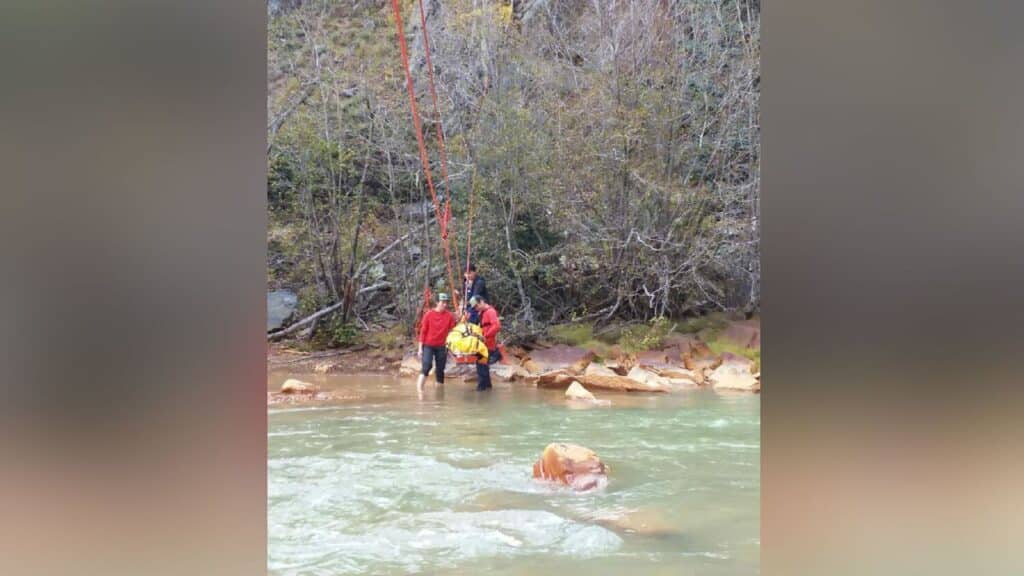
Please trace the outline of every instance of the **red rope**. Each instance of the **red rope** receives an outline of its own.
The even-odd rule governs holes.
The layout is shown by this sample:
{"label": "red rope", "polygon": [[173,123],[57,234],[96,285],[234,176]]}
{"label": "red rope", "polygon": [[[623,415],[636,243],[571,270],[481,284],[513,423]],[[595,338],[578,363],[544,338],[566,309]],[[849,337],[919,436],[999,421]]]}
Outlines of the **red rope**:
{"label": "red rope", "polygon": [[[442,175],[446,192],[445,202],[446,218],[446,227],[450,224],[451,215],[450,204],[452,196],[452,190],[450,185],[442,117],[439,108],[430,48],[428,29],[423,0],[418,0],[418,4],[421,22],[421,28],[424,44],[424,50],[428,75],[428,79],[435,122],[435,134],[438,146]],[[457,239],[453,235],[452,240],[456,247],[454,251],[455,259],[455,269],[460,271],[459,252],[457,246]],[[458,304],[456,300],[454,309],[458,309]],[[467,254],[467,267],[469,263]]]}
{"label": "red rope", "polygon": [[[399,0],[392,0],[392,6],[395,18],[397,32],[409,96],[410,103],[420,156],[441,234],[445,255],[449,286],[452,294],[453,304],[458,308],[458,297],[453,279],[448,230],[447,214],[442,214],[434,186],[417,106],[414,87],[408,57],[408,51],[405,39]],[[443,171],[446,179],[446,161],[442,160]],[[425,42],[426,53],[429,63],[429,49]],[[425,18],[420,4],[421,18]],[[450,203],[450,189],[446,201]],[[437,130],[440,134],[440,123]],[[432,79],[431,86],[433,91]]]}

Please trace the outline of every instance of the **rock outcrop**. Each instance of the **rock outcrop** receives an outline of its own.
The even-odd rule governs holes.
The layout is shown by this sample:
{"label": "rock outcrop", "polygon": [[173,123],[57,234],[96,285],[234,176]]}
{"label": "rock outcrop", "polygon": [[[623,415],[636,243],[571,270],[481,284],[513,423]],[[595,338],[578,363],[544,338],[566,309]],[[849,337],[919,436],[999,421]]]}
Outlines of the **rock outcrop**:
{"label": "rock outcrop", "polygon": [[520,366],[512,364],[496,364],[491,366],[490,370],[493,377],[506,382],[528,378],[530,376],[529,372]]}
{"label": "rock outcrop", "polygon": [[753,362],[746,358],[729,353],[723,353],[720,365],[708,374],[708,378],[712,384],[715,390],[734,390],[756,392],[760,391],[760,382],[752,373]]}
{"label": "rock outcrop", "polygon": [[652,371],[640,366],[634,366],[627,375],[627,377],[646,385],[660,387],[668,387],[669,383],[667,379],[663,378]]}
{"label": "rock outcrop", "polygon": [[567,388],[577,376],[565,369],[559,369],[541,374],[537,377],[536,386],[543,388]]}
{"label": "rock outcrop", "polygon": [[598,363],[590,363],[584,371],[584,375],[593,376],[593,375],[606,376],[617,376],[618,374],[610,368]]}
{"label": "rock outcrop", "polygon": [[650,392],[663,393],[672,391],[669,386],[661,384],[650,384],[638,381],[626,376],[618,376],[584,375],[578,378],[583,385],[590,389],[596,389],[613,390],[631,392]]}
{"label": "rock outcrop", "polygon": [[720,337],[739,346],[749,349],[760,349],[760,325],[758,320],[745,320],[744,321],[732,322],[721,332]]}
{"label": "rock outcrop", "polygon": [[298,295],[288,290],[279,290],[267,292],[267,332],[271,332],[282,328],[287,320],[293,316],[298,306]]}
{"label": "rock outcrop", "polygon": [[557,345],[550,348],[533,351],[523,363],[523,367],[534,374],[540,374],[554,370],[564,369],[576,374],[581,374],[595,357],[594,352],[582,348],[562,345]]}
{"label": "rock outcrop", "polygon": [[698,380],[698,375],[691,371],[684,368],[676,368],[675,367],[662,369],[651,369],[656,374],[666,380],[671,387],[676,390],[693,389],[700,387]]}
{"label": "rock outcrop", "polygon": [[560,483],[569,486],[578,491],[583,491],[606,486],[608,469],[593,450],[577,445],[565,443],[552,443],[545,448],[540,458],[533,466],[533,478],[541,479]]}

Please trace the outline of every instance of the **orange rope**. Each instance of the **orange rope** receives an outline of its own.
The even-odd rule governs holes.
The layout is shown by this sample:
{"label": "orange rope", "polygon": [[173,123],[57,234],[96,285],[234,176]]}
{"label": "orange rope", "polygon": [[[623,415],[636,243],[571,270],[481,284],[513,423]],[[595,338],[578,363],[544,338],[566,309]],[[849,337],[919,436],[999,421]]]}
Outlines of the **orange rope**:
{"label": "orange rope", "polygon": [[434,186],[427,153],[416,103],[415,91],[410,69],[399,0],[392,0],[392,6],[394,14],[410,103],[420,156],[441,234],[445,255],[449,286],[451,291],[454,307],[458,307],[458,297],[453,279],[450,250],[448,235],[448,219],[450,215],[450,207],[445,213],[441,212]]}
{"label": "orange rope", "polygon": [[[442,118],[439,109],[434,77],[426,18],[423,4],[423,0],[418,0],[418,5],[421,22],[421,30],[424,43],[424,51],[428,75],[428,79],[435,121],[435,131],[438,148],[442,174],[446,192],[445,201],[446,218],[450,219],[450,204],[452,193],[448,175],[446,148],[444,139]],[[455,251],[456,269],[461,268],[458,258],[458,250]]]}

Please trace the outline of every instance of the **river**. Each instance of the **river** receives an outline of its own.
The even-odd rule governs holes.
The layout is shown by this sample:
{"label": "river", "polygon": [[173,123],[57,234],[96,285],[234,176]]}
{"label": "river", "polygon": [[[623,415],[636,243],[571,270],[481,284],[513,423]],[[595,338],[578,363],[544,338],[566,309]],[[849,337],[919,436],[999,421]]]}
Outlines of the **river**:
{"label": "river", "polygon": [[[430,383],[421,398],[412,382],[391,377],[297,375],[344,396],[339,401],[315,406],[270,408],[268,415],[268,572],[275,575],[410,574],[564,575],[742,575],[759,573],[760,441],[760,398],[756,395],[721,396],[707,390],[668,395],[595,394],[613,402],[613,406],[576,410],[565,402],[562,391],[540,390],[524,384],[500,384],[489,393],[476,393],[470,384],[452,382],[437,390]],[[532,465],[548,442],[573,442],[593,449],[610,468],[608,487],[602,491],[578,494],[531,479]],[[271,373],[268,384],[272,391],[290,374]]]}

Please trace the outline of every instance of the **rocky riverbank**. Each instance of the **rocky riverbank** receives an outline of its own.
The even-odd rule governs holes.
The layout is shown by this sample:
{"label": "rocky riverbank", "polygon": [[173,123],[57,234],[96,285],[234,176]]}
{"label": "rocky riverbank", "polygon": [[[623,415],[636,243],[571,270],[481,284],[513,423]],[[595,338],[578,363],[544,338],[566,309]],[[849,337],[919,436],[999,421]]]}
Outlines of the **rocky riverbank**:
{"label": "rocky riverbank", "polygon": [[[715,332],[712,346],[697,334],[668,334],[655,349],[627,353],[619,346],[577,346],[539,341],[529,349],[517,346],[507,347],[503,361],[491,367],[495,380],[545,388],[571,389],[569,398],[578,403],[604,404],[592,396],[594,391],[611,391],[637,393],[673,393],[697,389],[710,389],[720,393],[759,393],[761,389],[760,366],[749,357],[760,350],[760,325],[755,319],[727,323]],[[394,374],[404,378],[416,377],[420,369],[420,361],[407,350],[412,346],[378,347],[366,345],[339,351],[309,353],[274,344],[268,349],[268,369],[295,373],[332,374]],[[321,392],[283,390],[268,395],[270,403],[323,399]],[[475,382],[473,366],[448,362],[445,379],[456,382]]]}

